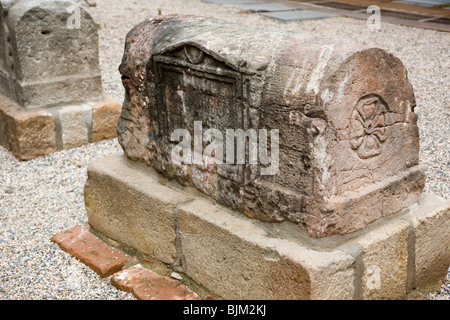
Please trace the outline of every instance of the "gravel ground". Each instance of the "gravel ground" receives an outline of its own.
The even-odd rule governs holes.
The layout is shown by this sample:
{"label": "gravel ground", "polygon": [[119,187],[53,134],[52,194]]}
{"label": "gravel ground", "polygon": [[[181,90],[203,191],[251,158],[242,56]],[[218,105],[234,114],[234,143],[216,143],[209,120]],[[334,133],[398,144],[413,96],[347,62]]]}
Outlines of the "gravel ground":
{"label": "gravel ground", "polygon": [[[49,241],[50,237],[62,230],[87,221],[83,199],[83,188],[86,178],[86,168],[91,161],[121,151],[116,139],[59,152],[27,162],[18,162],[5,148],[0,148],[0,299],[134,299],[131,295],[117,290],[109,284],[109,279],[101,279],[92,271]],[[302,33],[307,37],[320,35],[386,49],[400,58],[406,66],[416,93],[421,137],[421,160],[427,167],[427,181],[425,191],[449,198],[449,133],[450,129],[449,104],[449,56],[450,34],[383,23],[381,31],[371,32],[366,28],[365,21],[347,18],[335,18],[322,20],[284,23],[254,14],[244,14],[232,7],[204,3],[199,0],[143,1],[97,0],[97,6],[89,9],[99,26],[100,63],[102,70],[104,94],[123,100],[123,90],[117,69],[122,56],[125,34],[136,24],[160,11],[164,14],[180,13],[209,16],[233,22],[266,28],[289,30]],[[450,281],[448,276],[441,289],[428,295],[430,299],[450,299]]]}

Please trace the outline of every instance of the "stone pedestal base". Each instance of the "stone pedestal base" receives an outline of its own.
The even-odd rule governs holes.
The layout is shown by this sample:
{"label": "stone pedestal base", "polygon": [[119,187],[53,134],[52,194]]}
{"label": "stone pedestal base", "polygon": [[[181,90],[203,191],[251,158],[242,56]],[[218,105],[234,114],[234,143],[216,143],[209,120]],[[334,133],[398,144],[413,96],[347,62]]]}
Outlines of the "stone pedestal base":
{"label": "stone pedestal base", "polygon": [[113,138],[117,136],[116,129],[121,110],[121,103],[111,98],[106,97],[102,101],[34,110],[26,110],[10,100],[0,95],[0,145],[11,151],[18,160],[28,160],[60,150],[81,146],[85,144]]}
{"label": "stone pedestal base", "polygon": [[90,225],[99,233],[137,251],[144,256],[159,260],[186,275],[215,294],[226,299],[404,299],[410,291],[432,285],[445,277],[450,261],[450,201],[430,194],[423,194],[419,203],[388,217],[380,219],[357,232],[318,239],[310,238],[294,224],[287,222],[277,224],[260,222],[218,205],[194,190],[182,187],[163,178],[146,166],[127,160],[122,154],[94,161],[89,167],[85,193],[86,208]]}

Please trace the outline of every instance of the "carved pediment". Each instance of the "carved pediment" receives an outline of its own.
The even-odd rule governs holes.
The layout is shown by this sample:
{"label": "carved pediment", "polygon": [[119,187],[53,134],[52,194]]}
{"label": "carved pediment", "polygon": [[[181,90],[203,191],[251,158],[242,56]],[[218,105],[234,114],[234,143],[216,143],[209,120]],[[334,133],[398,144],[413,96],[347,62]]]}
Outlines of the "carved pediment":
{"label": "carved pediment", "polygon": [[168,49],[152,58],[156,61],[171,65],[175,65],[183,67],[188,67],[197,70],[205,71],[211,73],[221,75],[235,76],[239,74],[238,68],[232,66],[232,64],[223,57],[218,54],[216,54],[209,52],[197,45],[189,43],[190,44],[183,44],[173,48]]}

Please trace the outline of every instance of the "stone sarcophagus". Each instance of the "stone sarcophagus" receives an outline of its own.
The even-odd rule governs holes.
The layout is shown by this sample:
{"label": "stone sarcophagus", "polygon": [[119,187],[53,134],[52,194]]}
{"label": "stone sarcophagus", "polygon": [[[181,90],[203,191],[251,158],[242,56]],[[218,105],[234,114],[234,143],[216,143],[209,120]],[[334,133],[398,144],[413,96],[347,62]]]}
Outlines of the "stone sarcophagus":
{"label": "stone sarcophagus", "polygon": [[348,44],[328,42],[323,39],[305,39],[299,34],[276,31],[264,31],[200,17],[184,16],[155,17],[139,24],[128,35],[120,70],[126,93],[118,126],[119,140],[128,158],[145,163],[167,177],[187,186],[194,186],[217,201],[253,218],[268,222],[292,221],[313,237],[353,232],[382,217],[392,214],[417,202],[424,186],[425,176],[419,162],[419,133],[414,112],[415,97],[404,66],[398,58],[379,48],[356,48]]}
{"label": "stone sarcophagus", "polygon": [[98,58],[99,53],[98,44],[97,25],[87,11],[72,1],[26,0],[0,0],[0,144],[7,148],[19,159],[26,160],[61,149],[65,149],[116,136],[115,129],[120,111],[120,104],[113,100],[102,96],[102,84]]}

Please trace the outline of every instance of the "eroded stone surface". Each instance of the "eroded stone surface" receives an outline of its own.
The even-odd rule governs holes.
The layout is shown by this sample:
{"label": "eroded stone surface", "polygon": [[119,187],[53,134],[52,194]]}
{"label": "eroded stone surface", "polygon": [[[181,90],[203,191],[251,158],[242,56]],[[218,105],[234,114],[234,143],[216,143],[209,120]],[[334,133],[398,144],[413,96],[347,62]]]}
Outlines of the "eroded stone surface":
{"label": "eroded stone surface", "polygon": [[[287,220],[296,223],[314,237],[352,232],[379,218],[393,213],[417,201],[424,186],[423,168],[419,166],[419,142],[414,93],[405,68],[399,59],[379,48],[358,48],[324,39],[305,39],[294,33],[255,30],[247,27],[201,17],[181,16],[159,16],[139,24],[128,34],[123,59],[120,68],[126,95],[118,127],[119,141],[129,159],[143,162],[170,178],[195,187],[222,203],[259,220],[275,222]],[[279,170],[274,175],[263,175],[262,170],[271,165],[231,164],[205,164],[209,157],[202,157],[203,164],[176,164],[170,157],[176,143],[169,138],[175,129],[186,129],[194,137],[195,121],[199,121],[204,129],[213,128],[225,135],[227,129],[279,130]],[[191,141],[194,151],[196,141]],[[390,208],[382,203],[391,203]]]}

